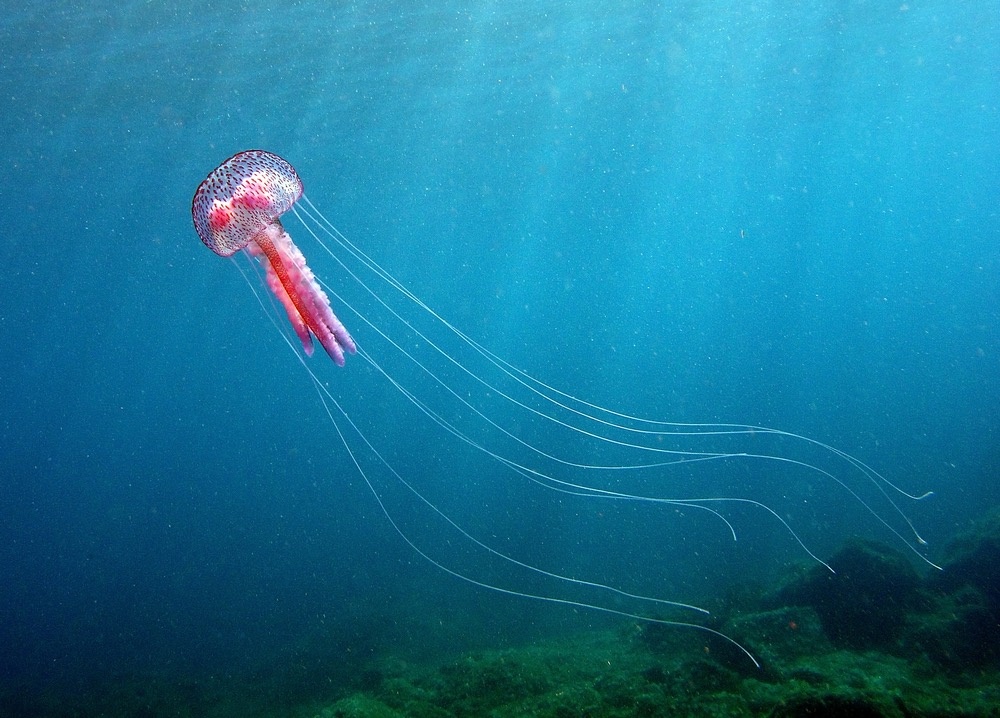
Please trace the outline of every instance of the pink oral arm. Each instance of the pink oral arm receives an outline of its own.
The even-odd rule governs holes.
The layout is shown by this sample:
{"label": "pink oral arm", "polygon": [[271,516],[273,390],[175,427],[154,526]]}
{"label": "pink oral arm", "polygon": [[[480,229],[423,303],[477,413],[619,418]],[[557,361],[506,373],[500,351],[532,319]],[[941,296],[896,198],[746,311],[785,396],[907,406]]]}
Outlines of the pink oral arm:
{"label": "pink oral arm", "polygon": [[310,331],[306,325],[295,304],[282,284],[277,273],[266,256],[259,248],[256,243],[251,242],[247,248],[253,256],[262,257],[266,272],[266,279],[268,286],[276,298],[280,301],[284,308],[295,332],[299,339],[307,356],[313,356],[314,348]]}
{"label": "pink oral arm", "polygon": [[310,333],[314,334],[329,355],[338,366],[345,366],[344,352],[355,354],[356,346],[346,329],[333,312],[327,296],[316,280],[304,257],[279,222],[275,221],[255,236],[254,241],[247,247],[255,247],[266,256],[268,284],[284,306],[295,331],[308,355],[312,354],[313,348]]}

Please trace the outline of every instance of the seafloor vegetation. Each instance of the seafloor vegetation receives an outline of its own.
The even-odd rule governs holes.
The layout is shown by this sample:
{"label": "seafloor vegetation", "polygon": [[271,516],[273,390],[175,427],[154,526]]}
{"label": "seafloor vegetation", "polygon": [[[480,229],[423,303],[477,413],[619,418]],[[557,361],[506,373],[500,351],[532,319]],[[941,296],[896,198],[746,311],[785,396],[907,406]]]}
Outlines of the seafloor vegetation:
{"label": "seafloor vegetation", "polygon": [[714,626],[750,649],[761,663],[759,669],[727,642],[700,633],[692,651],[691,632],[655,624],[629,623],[616,629],[503,650],[478,652],[434,667],[385,658],[367,667],[350,688],[339,688],[333,697],[316,698],[307,685],[283,683],[278,693],[247,682],[242,688],[203,681],[189,683],[128,681],[73,700],[34,697],[15,692],[0,693],[0,714],[7,716],[49,715],[72,716],[290,716],[294,718],[389,718],[405,716],[439,718],[530,716],[764,716],[783,718],[792,716],[921,717],[1000,716],[1000,513],[995,513],[949,544],[942,570],[920,578],[906,559],[891,548],[858,540],[847,544],[829,561],[837,573],[815,566],[793,571],[777,586],[734,592]]}
{"label": "seafloor vegetation", "polygon": [[994,514],[951,543],[942,570],[922,579],[899,553],[881,545],[857,541],[845,545],[830,561],[836,574],[816,566],[791,573],[779,586],[734,597],[717,627],[746,645],[763,665],[758,669],[725,642],[710,639],[699,653],[692,656],[690,634],[657,624],[628,625],[617,632],[599,633],[508,650],[474,654],[431,670],[393,662],[381,665],[369,689],[301,714],[329,718],[423,716],[430,718],[532,716],[567,718],[571,716],[791,716],[918,717],[1000,716],[1000,513]]}

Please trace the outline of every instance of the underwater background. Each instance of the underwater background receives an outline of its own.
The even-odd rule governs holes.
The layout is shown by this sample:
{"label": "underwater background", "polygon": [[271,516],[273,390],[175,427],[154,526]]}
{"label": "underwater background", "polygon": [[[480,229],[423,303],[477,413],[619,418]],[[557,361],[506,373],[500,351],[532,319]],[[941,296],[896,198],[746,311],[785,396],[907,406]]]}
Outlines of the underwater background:
{"label": "underwater background", "polygon": [[[268,686],[261,704],[293,706],[355,687],[372,662],[395,656],[422,663],[620,625],[610,616],[483,591],[427,563],[400,538],[357,473],[304,370],[235,266],[204,248],[190,222],[191,195],[208,172],[240,149],[264,148],[291,161],[310,198],[340,230],[451,322],[528,373],[598,404],[670,421],[751,423],[809,436],[856,456],[925,501],[901,503],[939,564],[946,545],[1000,505],[1000,140],[1000,14],[994,1],[722,2],[487,2],[81,3],[56,1],[7,9],[0,21],[0,193],[6,209],[0,296],[0,687],[11,713],[39,714],[112,683],[257,681]],[[473,523],[488,518],[508,549],[533,561],[622,583],[641,565],[654,591],[708,607],[742,582],[771,579],[806,557],[764,513],[740,514],[738,552],[721,524],[624,509],[596,547],[574,507],[496,480],[436,427],[422,421],[357,357],[338,370],[321,352],[306,362],[350,407],[351,416],[448,510]],[[801,528],[810,548],[826,559],[854,535],[878,539],[902,551],[922,575],[933,571],[843,492],[816,495],[814,522]],[[458,553],[412,498],[386,488],[390,512],[421,547],[464,570],[476,571],[476,557]],[[336,288],[339,268],[294,220],[285,223],[318,276]],[[774,482],[760,489],[763,502],[812,488]],[[704,636],[680,631],[696,652]]]}

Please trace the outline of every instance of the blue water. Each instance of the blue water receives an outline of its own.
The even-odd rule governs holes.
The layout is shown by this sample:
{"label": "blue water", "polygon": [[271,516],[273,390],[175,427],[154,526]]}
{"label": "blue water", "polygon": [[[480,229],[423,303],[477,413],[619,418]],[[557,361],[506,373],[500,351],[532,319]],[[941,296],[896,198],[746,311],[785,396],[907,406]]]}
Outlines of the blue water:
{"label": "blue water", "polygon": [[[5,13],[0,32],[4,284],[0,302],[0,668],[6,681],[77,683],[131,673],[225,676],[297,659],[346,666],[395,651],[425,656],[608,624],[603,615],[504,596],[470,586],[425,562],[397,535],[348,458],[309,378],[234,264],[208,252],[190,225],[190,196],[207,173],[239,149],[266,148],[295,164],[311,200],[349,237],[450,321],[520,368],[597,403],[668,420],[769,425],[836,445],[927,500],[901,503],[937,558],[950,537],[997,504],[1000,361],[1000,17],[993,2],[508,3],[188,3],[94,5],[60,2]],[[307,362],[368,433],[443,508],[534,563],[705,604],[734,583],[808,559],[764,512],[738,511],[738,548],[718,519],[573,501],[494,477],[491,465],[422,419],[357,356],[339,370],[320,353]],[[808,509],[799,531],[823,557],[854,533],[877,537],[921,560],[846,494],[807,475],[728,475],[729,490]],[[408,536],[448,564],[487,580],[506,580],[384,477],[387,506]],[[350,282],[294,219],[286,224],[318,275],[335,287]],[[362,346],[379,338],[342,311]]]}

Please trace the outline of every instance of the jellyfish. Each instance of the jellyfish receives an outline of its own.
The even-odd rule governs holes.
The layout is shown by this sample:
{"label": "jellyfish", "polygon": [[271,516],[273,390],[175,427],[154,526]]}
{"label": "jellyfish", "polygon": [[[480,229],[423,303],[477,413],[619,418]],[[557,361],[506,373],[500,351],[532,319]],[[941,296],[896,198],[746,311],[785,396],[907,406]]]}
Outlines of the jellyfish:
{"label": "jellyfish", "polygon": [[[286,314],[298,343],[269,315],[311,381],[335,435],[392,528],[417,555],[446,574],[487,591],[632,619],[698,630],[732,644],[756,665],[752,651],[705,620],[708,611],[692,602],[662,597],[631,573],[610,578],[588,574],[579,566],[552,564],[518,550],[515,541],[499,539],[463,507],[448,503],[413,475],[423,446],[419,441],[402,452],[383,444],[347,406],[354,381],[378,382],[385,393],[396,398],[394,420],[420,422],[420,431],[434,431],[449,448],[441,455],[424,457],[428,464],[443,465],[447,495],[460,491],[464,475],[486,482],[512,481],[529,488],[544,506],[543,517],[564,505],[632,506],[646,522],[698,515],[719,526],[723,534],[736,542],[746,513],[758,513],[808,559],[830,568],[801,535],[794,514],[804,506],[839,519],[847,507],[928,564],[923,541],[901,504],[932,495],[908,492],[862,460],[819,440],[780,429],[742,423],[684,423],[648,417],[601,405],[531,375],[452,323],[338,230],[306,196],[299,175],[288,161],[266,151],[248,150],[226,160],[199,185],[191,205],[196,231],[207,247],[224,258],[243,252],[265,272],[265,283]],[[290,212],[339,274],[338,284],[316,276],[278,218]],[[368,369],[363,378],[349,367],[342,382],[322,381],[321,368],[311,362],[314,337],[338,366],[345,367],[345,354],[357,355]],[[787,485],[771,496],[757,486],[755,477],[764,474],[811,489],[820,484],[845,502],[827,505],[809,496],[795,500]],[[447,538],[433,546],[417,535],[400,505],[429,517]],[[355,319],[353,336],[332,311],[330,296]],[[583,553],[601,542],[574,535]],[[357,299],[349,300],[339,282],[357,290]],[[269,308],[244,273],[265,311]],[[725,476],[727,491],[714,487]],[[729,478],[740,468],[745,478]]]}
{"label": "jellyfish", "polygon": [[197,232],[207,247],[220,256],[229,257],[243,249],[265,266],[267,284],[286,311],[289,320],[307,356],[313,355],[313,335],[337,365],[345,366],[345,352],[355,354],[356,347],[349,333],[333,312],[328,298],[316,280],[303,255],[280,222],[279,216],[289,210],[303,194],[303,185],[294,168],[285,160],[268,152],[253,150],[239,153],[219,166],[198,187],[192,203],[192,214]]}

